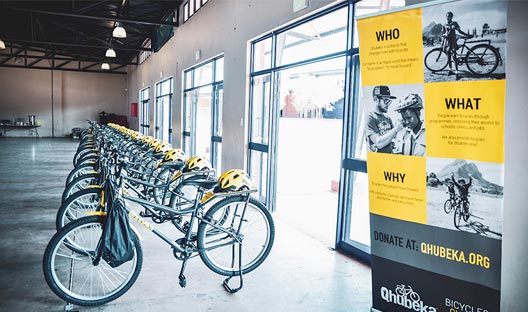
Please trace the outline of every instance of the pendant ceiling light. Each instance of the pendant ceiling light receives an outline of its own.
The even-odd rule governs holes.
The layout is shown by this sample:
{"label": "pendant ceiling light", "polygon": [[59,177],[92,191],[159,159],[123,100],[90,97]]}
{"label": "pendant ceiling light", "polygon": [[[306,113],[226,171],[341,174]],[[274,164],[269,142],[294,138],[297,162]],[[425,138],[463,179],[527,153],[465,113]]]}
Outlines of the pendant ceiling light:
{"label": "pendant ceiling light", "polygon": [[114,58],[116,57],[116,53],[114,49],[110,48],[106,51],[105,57],[106,55],[106,57],[110,57]]}
{"label": "pendant ceiling light", "polygon": [[123,28],[119,22],[116,22],[116,26],[113,31],[112,35],[116,38],[126,38],[126,32],[124,28]]}
{"label": "pendant ceiling light", "polygon": [[110,68],[109,64],[107,63],[102,63],[101,68],[103,70],[109,70]]}
{"label": "pendant ceiling light", "polygon": [[6,47],[5,48],[5,44],[0,38],[0,49],[5,49]]}

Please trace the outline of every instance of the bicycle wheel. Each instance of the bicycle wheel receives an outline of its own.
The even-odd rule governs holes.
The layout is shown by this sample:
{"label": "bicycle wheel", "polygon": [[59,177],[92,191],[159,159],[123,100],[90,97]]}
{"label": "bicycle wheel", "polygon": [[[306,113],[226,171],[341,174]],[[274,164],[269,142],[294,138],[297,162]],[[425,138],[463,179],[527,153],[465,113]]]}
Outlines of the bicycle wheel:
{"label": "bicycle wheel", "polygon": [[[184,210],[192,208],[194,206],[196,199],[198,190],[196,186],[190,185],[182,184],[183,181],[196,180],[202,180],[205,178],[202,176],[191,176],[186,179],[179,181],[177,186],[170,192],[171,196],[169,205],[172,209],[177,210]],[[179,215],[173,218],[172,222],[178,230],[184,233],[186,232],[185,224],[190,220],[190,212],[189,214]],[[193,224],[196,226],[193,230],[193,232],[197,232],[197,222]]]}
{"label": "bicycle wheel", "polygon": [[96,162],[94,161],[92,162],[86,162],[80,165],[75,168],[69,173],[67,178],[66,180],[65,187],[73,180],[78,177],[89,172],[94,171],[95,165],[96,167]]}
{"label": "bicycle wheel", "polygon": [[461,207],[457,207],[455,208],[454,217],[454,226],[458,229],[460,225],[460,223],[462,216],[462,209]]}
{"label": "bicycle wheel", "polygon": [[[267,258],[273,245],[275,233],[274,223],[270,214],[263,204],[251,197],[247,204],[242,196],[226,198],[216,203],[208,210],[199,226],[197,239],[200,257],[207,267],[217,274],[228,276],[234,276],[239,275],[239,263],[243,274],[249,273],[258,267]],[[238,256],[241,251],[241,258]]]}
{"label": "bicycle wheel", "polygon": [[449,199],[447,199],[444,204],[444,211],[448,214],[450,213],[452,209],[451,200]]}
{"label": "bicycle wheel", "polygon": [[466,206],[465,210],[464,208],[463,217],[464,221],[466,221],[467,222],[471,214],[470,213],[470,202],[468,201],[467,200],[465,204]]}
{"label": "bicycle wheel", "polygon": [[84,175],[83,175],[73,180],[66,187],[63,193],[62,198],[62,202],[66,201],[68,198],[70,196],[76,192],[87,188],[88,185],[95,185],[97,182],[99,175],[98,173],[89,173]]}
{"label": "bicycle wheel", "polygon": [[426,68],[433,72],[435,72],[443,70],[448,64],[449,59],[448,58],[447,54],[443,50],[442,48],[435,48],[426,54],[424,61],[424,64]]}
{"label": "bicycle wheel", "polygon": [[168,191],[166,186],[168,181],[172,175],[172,170],[169,168],[158,168],[153,171],[152,175],[149,180],[149,184],[154,184],[153,191],[153,196],[156,203],[164,205],[168,204],[170,200],[170,194]]}
{"label": "bicycle wheel", "polygon": [[60,298],[70,303],[83,306],[94,306],[107,303],[123,295],[136,281],[141,269],[143,254],[137,236],[133,233],[134,253],[134,259],[115,268],[110,267],[103,259],[97,265],[93,264],[97,247],[99,243],[105,218],[97,216],[90,216],[75,221],[69,224],[55,234],[50,241],[44,254],[43,263],[44,277],[51,290]]}
{"label": "bicycle wheel", "polygon": [[99,156],[91,154],[87,155],[85,156],[87,157],[80,158],[74,166],[75,167],[79,166],[85,163],[89,163],[91,162],[98,161],[99,157]]}
{"label": "bicycle wheel", "polygon": [[465,62],[470,72],[477,76],[485,76],[495,71],[498,66],[500,60],[498,51],[490,45],[484,44],[480,44],[471,48],[467,53],[465,58]]}
{"label": "bicycle wheel", "polygon": [[77,151],[75,155],[74,156],[73,163],[74,165],[78,163],[79,160],[88,156],[89,155],[98,155],[98,153],[94,146],[90,148],[85,148]]}
{"label": "bicycle wheel", "polygon": [[100,208],[100,202],[102,194],[102,188],[91,188],[82,190],[73,194],[61,205],[57,213],[56,220],[56,229],[59,230],[69,223],[79,218],[87,216],[86,212],[92,211],[96,211],[99,206]]}

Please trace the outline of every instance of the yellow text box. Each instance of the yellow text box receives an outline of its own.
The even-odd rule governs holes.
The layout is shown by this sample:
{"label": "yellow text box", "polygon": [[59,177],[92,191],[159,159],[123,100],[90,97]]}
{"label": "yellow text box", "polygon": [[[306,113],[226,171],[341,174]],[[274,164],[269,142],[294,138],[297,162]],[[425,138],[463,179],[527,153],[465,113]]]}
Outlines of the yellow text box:
{"label": "yellow text box", "polygon": [[369,181],[369,198],[370,212],[376,214],[402,220],[425,224],[427,223],[426,194],[426,158],[424,157],[395,155],[389,154],[369,152],[368,157],[367,165]]}
{"label": "yellow text box", "polygon": [[427,156],[435,157],[465,159],[488,162],[503,163],[504,159],[504,120],[505,80],[484,80],[482,81],[450,82],[425,84],[425,109]]}
{"label": "yellow text box", "polygon": [[358,20],[359,43],[362,81],[363,86],[399,84],[408,84],[423,83],[424,79],[423,61],[422,24],[421,8],[381,15]]}

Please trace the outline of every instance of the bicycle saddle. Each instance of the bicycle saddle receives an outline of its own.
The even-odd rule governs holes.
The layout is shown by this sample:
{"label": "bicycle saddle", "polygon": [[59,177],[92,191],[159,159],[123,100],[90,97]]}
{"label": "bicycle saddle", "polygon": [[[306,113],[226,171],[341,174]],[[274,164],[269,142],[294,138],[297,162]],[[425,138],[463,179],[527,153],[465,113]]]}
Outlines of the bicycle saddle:
{"label": "bicycle saddle", "polygon": [[177,161],[167,161],[165,162],[161,162],[158,167],[160,168],[165,167],[174,168],[172,169],[180,170],[185,166],[185,162]]}
{"label": "bicycle saddle", "polygon": [[180,184],[185,185],[191,185],[206,189],[208,190],[214,188],[217,184],[218,183],[216,180],[204,179],[188,179],[190,180],[185,180]]}

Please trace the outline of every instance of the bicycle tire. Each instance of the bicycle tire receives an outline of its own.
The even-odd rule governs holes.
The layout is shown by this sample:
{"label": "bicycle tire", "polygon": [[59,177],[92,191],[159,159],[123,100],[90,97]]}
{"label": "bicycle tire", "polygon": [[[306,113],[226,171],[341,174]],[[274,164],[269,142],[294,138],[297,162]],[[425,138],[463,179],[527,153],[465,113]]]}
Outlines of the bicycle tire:
{"label": "bicycle tire", "polygon": [[74,156],[74,157],[73,161],[74,165],[78,163],[79,159],[83,158],[89,155],[98,155],[98,153],[93,146],[92,148],[89,148],[78,150]]}
{"label": "bicycle tire", "polygon": [[485,76],[490,74],[496,70],[499,64],[499,60],[500,60],[498,51],[493,46],[486,44],[480,44],[474,46],[470,48],[465,57],[465,62],[470,72],[477,76]]}
{"label": "bicycle tire", "polygon": [[75,168],[69,173],[67,178],[66,180],[65,187],[73,180],[78,177],[91,171],[94,171],[95,165],[96,167],[96,163],[95,161],[93,162],[85,162],[81,164]]}
{"label": "bicycle tire", "polygon": [[424,64],[427,69],[433,72],[437,72],[442,70],[445,69],[448,64],[449,60],[449,59],[446,52],[441,48],[436,48],[434,49],[433,49],[427,53],[424,59]]}
{"label": "bicycle tire", "polygon": [[[134,259],[115,268],[110,267],[103,259],[96,266],[92,262],[102,233],[105,217],[97,216],[92,216],[79,219],[67,225],[53,236],[46,248],[43,259],[43,270],[45,279],[48,285],[56,295],[67,302],[82,306],[95,306],[104,304],[114,300],[126,293],[137,279],[141,270],[143,258],[142,249],[136,234],[132,232],[132,238],[134,246]],[[68,245],[72,240],[79,244],[74,248]],[[76,248],[83,249],[80,251],[71,250]],[[110,285],[104,285],[107,281]]]}
{"label": "bicycle tire", "polygon": [[70,196],[76,192],[80,190],[87,189],[85,188],[89,185],[93,185],[98,182],[97,181],[99,176],[99,173],[88,173],[74,179],[68,184],[63,192],[62,197],[62,202],[66,201],[68,198]]}
{"label": "bicycle tire", "polygon": [[[199,225],[197,239],[200,256],[205,265],[215,273],[226,276],[236,276],[240,275],[238,258],[240,243],[236,243],[233,238],[238,230],[244,233],[237,238],[242,239],[242,274],[248,273],[259,267],[268,256],[273,245],[275,234],[274,222],[269,212],[262,203],[253,198],[250,198],[245,212],[242,217],[239,213],[244,206],[246,201],[241,195],[234,197],[228,197],[214,204],[205,214],[203,220]],[[236,225],[243,222],[250,227],[250,231],[244,231],[242,227]],[[223,228],[220,231],[217,227]],[[211,224],[216,224],[216,227]]]}
{"label": "bicycle tire", "polygon": [[[182,184],[183,181],[201,180],[205,178],[199,175],[197,176],[191,176],[185,179],[179,178],[180,180],[170,193],[171,195],[169,205],[172,209],[177,210],[181,210],[188,209],[194,206],[196,198],[197,192],[198,191],[196,186]],[[190,221],[190,213],[186,215],[179,215],[171,220],[173,224],[180,232],[185,233],[186,229],[184,228],[185,222]],[[197,232],[197,222],[193,223],[196,228],[195,232]]]}
{"label": "bicycle tire", "polygon": [[82,217],[86,216],[86,212],[92,211],[96,211],[100,204],[102,188],[89,188],[77,192],[71,195],[66,201],[62,203],[57,212],[56,219],[56,229],[59,230],[69,223]]}
{"label": "bicycle tire", "polygon": [[462,217],[462,213],[461,209],[462,209],[461,207],[457,207],[455,208],[454,219],[454,224],[455,228],[459,229],[460,225],[460,221]]}
{"label": "bicycle tire", "polygon": [[74,165],[74,167],[76,167],[83,164],[87,162],[91,162],[96,161],[100,158],[99,157],[98,155],[91,154],[87,154],[89,155],[85,155],[85,157],[80,158]]}
{"label": "bicycle tire", "polygon": [[166,190],[167,180],[171,178],[172,170],[169,168],[156,168],[153,172],[149,179],[149,183],[154,185],[152,188],[152,196],[156,203],[164,205],[168,204],[170,200],[170,192]]}
{"label": "bicycle tire", "polygon": [[452,210],[451,200],[447,199],[444,204],[444,210],[448,215]]}

